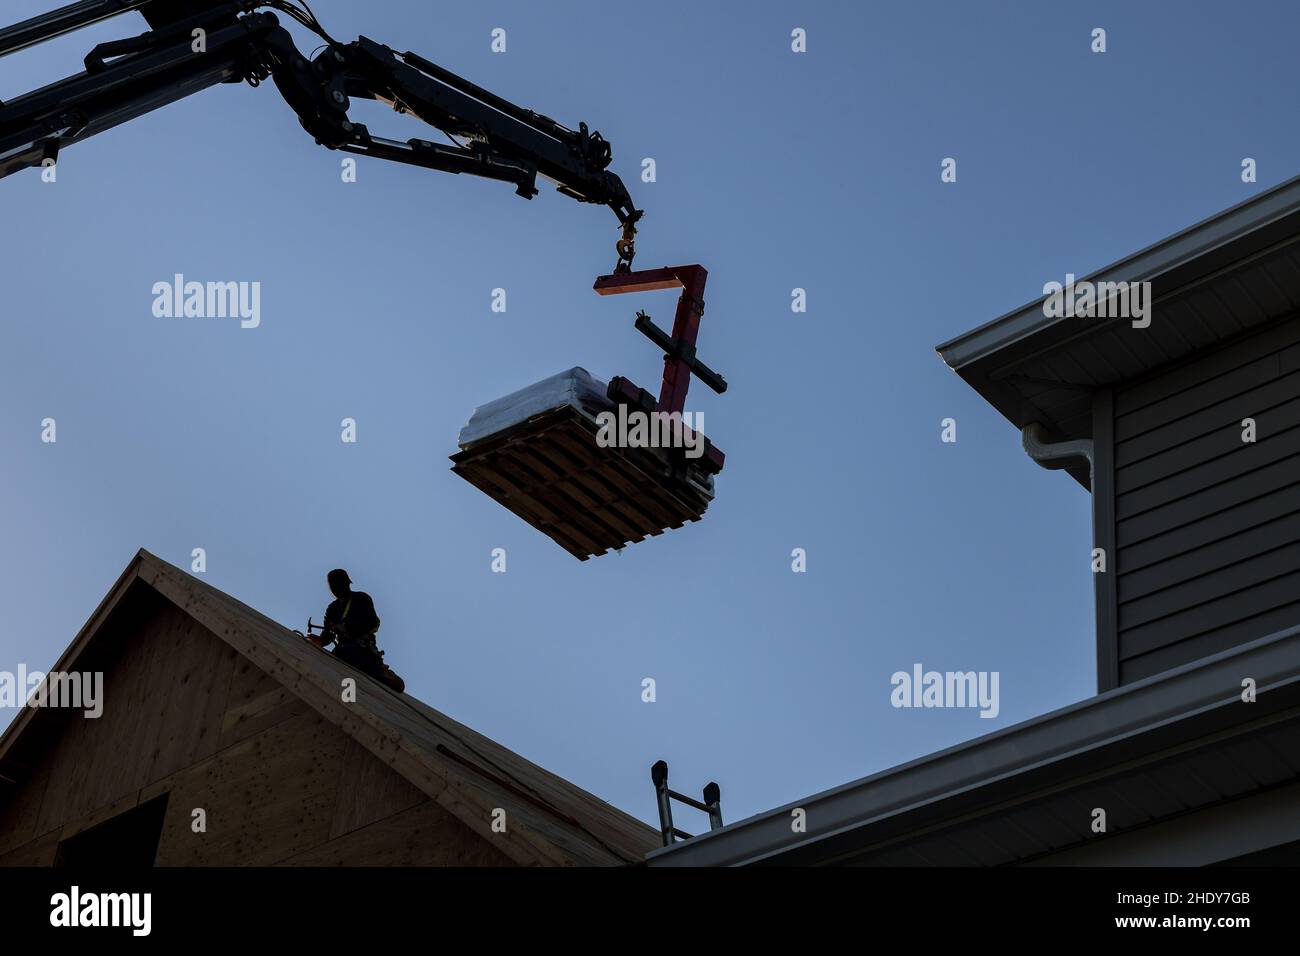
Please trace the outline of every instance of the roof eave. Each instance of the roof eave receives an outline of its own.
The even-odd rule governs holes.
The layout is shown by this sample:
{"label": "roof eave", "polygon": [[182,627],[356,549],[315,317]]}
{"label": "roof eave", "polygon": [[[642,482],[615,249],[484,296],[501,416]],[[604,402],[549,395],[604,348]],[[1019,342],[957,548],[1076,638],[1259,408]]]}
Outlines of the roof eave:
{"label": "roof eave", "polygon": [[[1197,259],[1230,245],[1286,217],[1300,213],[1300,175],[1242,202],[1086,276],[1085,281],[1150,281],[1154,284]],[[1064,317],[1048,317],[1043,314],[1044,297],[1039,297],[1020,308],[936,346],[936,350],[948,366],[958,371],[971,364],[996,354],[1025,339],[1045,333],[1054,327],[1070,320]],[[1187,281],[1188,276],[1179,276],[1180,281]]]}
{"label": "roof eave", "polygon": [[[1107,746],[1142,740],[1145,734],[1156,736],[1168,747],[1170,735],[1195,739],[1204,728],[1197,718],[1244,722],[1263,713],[1241,708],[1239,690],[1241,674],[1255,676],[1261,703],[1268,688],[1271,708],[1294,706],[1300,701],[1300,630],[1298,626],[1136,682],[959,745],[654,852],[646,858],[650,866],[728,866],[747,865],[817,850],[818,845],[877,823],[946,800],[962,804],[982,786],[1011,781],[1024,774],[1054,774],[1067,783],[1078,760]],[[790,821],[793,809],[803,808],[812,833],[792,835]]]}

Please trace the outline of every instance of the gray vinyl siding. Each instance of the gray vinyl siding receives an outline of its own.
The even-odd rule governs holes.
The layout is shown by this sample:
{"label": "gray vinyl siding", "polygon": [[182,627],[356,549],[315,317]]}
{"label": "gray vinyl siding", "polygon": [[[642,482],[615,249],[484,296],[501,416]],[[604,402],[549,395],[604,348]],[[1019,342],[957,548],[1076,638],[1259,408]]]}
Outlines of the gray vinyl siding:
{"label": "gray vinyl siding", "polygon": [[[1292,317],[1140,382],[1114,390],[1113,433],[1114,544],[1116,549],[1117,655],[1121,685],[1300,623],[1300,317]],[[1257,442],[1242,442],[1242,419],[1256,420]]]}

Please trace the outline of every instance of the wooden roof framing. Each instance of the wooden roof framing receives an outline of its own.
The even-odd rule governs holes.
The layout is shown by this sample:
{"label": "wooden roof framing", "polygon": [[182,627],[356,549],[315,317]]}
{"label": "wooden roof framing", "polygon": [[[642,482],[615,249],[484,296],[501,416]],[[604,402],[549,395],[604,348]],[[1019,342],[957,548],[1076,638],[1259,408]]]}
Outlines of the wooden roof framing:
{"label": "wooden roof framing", "polygon": [[[640,862],[659,843],[656,830],[406,694],[398,694],[307,643],[298,634],[148,552],[141,549],[51,671],[77,671],[79,661],[100,642],[114,640],[113,628],[106,627],[123,596],[133,588],[150,587],[291,691],[329,721],[516,862],[525,865],[620,865]],[[67,719],[68,713],[24,707],[0,739],[0,775],[20,780],[22,774],[19,741],[40,735],[39,725]],[[357,681],[357,702],[343,702],[340,682],[349,677]],[[492,831],[493,811],[506,810],[506,832]]]}

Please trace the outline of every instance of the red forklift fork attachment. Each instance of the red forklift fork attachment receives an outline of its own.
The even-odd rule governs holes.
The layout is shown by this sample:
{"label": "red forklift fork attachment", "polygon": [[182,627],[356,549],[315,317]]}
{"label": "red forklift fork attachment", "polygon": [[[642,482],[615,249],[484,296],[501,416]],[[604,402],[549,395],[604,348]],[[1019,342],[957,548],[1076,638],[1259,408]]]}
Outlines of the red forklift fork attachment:
{"label": "red forklift fork attachment", "polygon": [[[664,351],[664,372],[658,404],[654,404],[648,393],[623,376],[617,376],[610,381],[608,397],[613,401],[640,407],[644,410],[670,413],[683,412],[692,373],[718,394],[726,392],[727,384],[723,377],[697,358],[696,344],[704,308],[703,294],[708,272],[702,265],[692,264],[637,271],[618,272],[598,277],[592,287],[599,295],[607,295],[681,288],[683,292],[678,299],[671,336],[658,327],[644,311],[638,311],[635,327]],[[706,456],[718,471],[723,467],[725,455],[706,439]]]}
{"label": "red forklift fork attachment", "polygon": [[638,312],[636,327],[665,352],[665,368],[659,401],[655,411],[682,413],[692,371],[719,395],[727,389],[725,379],[696,358],[696,343],[704,305],[703,293],[708,271],[698,264],[604,275],[596,279],[593,288],[599,295],[608,295],[668,289],[681,287],[683,291],[678,300],[671,337],[659,329],[644,312]]}

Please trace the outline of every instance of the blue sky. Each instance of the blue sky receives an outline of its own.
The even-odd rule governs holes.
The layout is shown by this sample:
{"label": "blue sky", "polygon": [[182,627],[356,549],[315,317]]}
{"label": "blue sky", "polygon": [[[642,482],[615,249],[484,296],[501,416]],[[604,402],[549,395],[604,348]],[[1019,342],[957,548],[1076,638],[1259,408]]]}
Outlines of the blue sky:
{"label": "blue sky", "polygon": [[[49,667],[140,546],[186,568],[194,547],[207,550],[206,581],[294,628],[327,603],[324,572],[341,564],[377,601],[388,658],[419,698],[647,821],[655,816],[648,766],[663,757],[679,790],[720,782],[727,819],[738,819],[1073,702],[1095,691],[1089,497],[1065,475],[1041,471],[1021,453],[1018,433],[941,363],[932,347],[1037,297],[1045,281],[1088,272],[1298,173],[1293,71],[1297,13],[1291,4],[1167,4],[665,2],[649,9],[585,1],[446,4],[313,2],[328,31],[414,50],[507,98],[574,126],[584,120],[612,141],[615,167],[646,211],[637,266],[700,262],[711,271],[699,354],[732,384],[721,398],[695,382],[688,403],[729,458],[704,522],[583,564],[448,471],[458,430],[476,406],[574,365],[657,389],[658,353],[631,325],[637,307],[669,325],[673,295],[599,299],[590,283],[613,266],[614,216],[551,192],[525,203],[506,185],[362,159],[357,184],[340,181],[340,155],[316,148],[272,86],[220,86],[66,151],[52,185],[31,170],[0,182],[5,313],[0,331],[0,599],[0,669]],[[1000,671],[1001,714],[891,708],[889,675],[919,662],[931,669]],[[153,317],[151,287],[179,272],[197,280],[261,282],[261,326]],[[144,22],[131,15],[0,61],[0,100],[73,74],[94,42],[138,33]],[[371,107],[354,110],[380,136],[437,138],[418,122]],[[56,5],[54,0],[9,0],[3,19],[14,22]],[[939,442],[942,418],[958,420],[957,444]],[[1089,52],[1091,28],[1107,29],[1107,53]],[[1259,183],[1241,183],[1240,161],[1257,159]],[[808,53],[790,52],[792,28],[807,29]],[[658,182],[639,182],[641,158],[655,158]],[[57,444],[39,441],[44,417],[58,420]],[[957,183],[939,182],[944,157],[958,160]],[[358,442],[340,442],[342,418],[357,419]],[[807,289],[808,312],[790,311],[792,288]],[[490,572],[495,547],[507,548],[508,573]],[[808,572],[791,573],[794,547],[807,549]],[[494,27],[507,30],[506,53],[489,50]],[[642,678],[656,679],[657,702],[641,702]],[[507,289],[507,312],[490,311],[495,287]]]}

